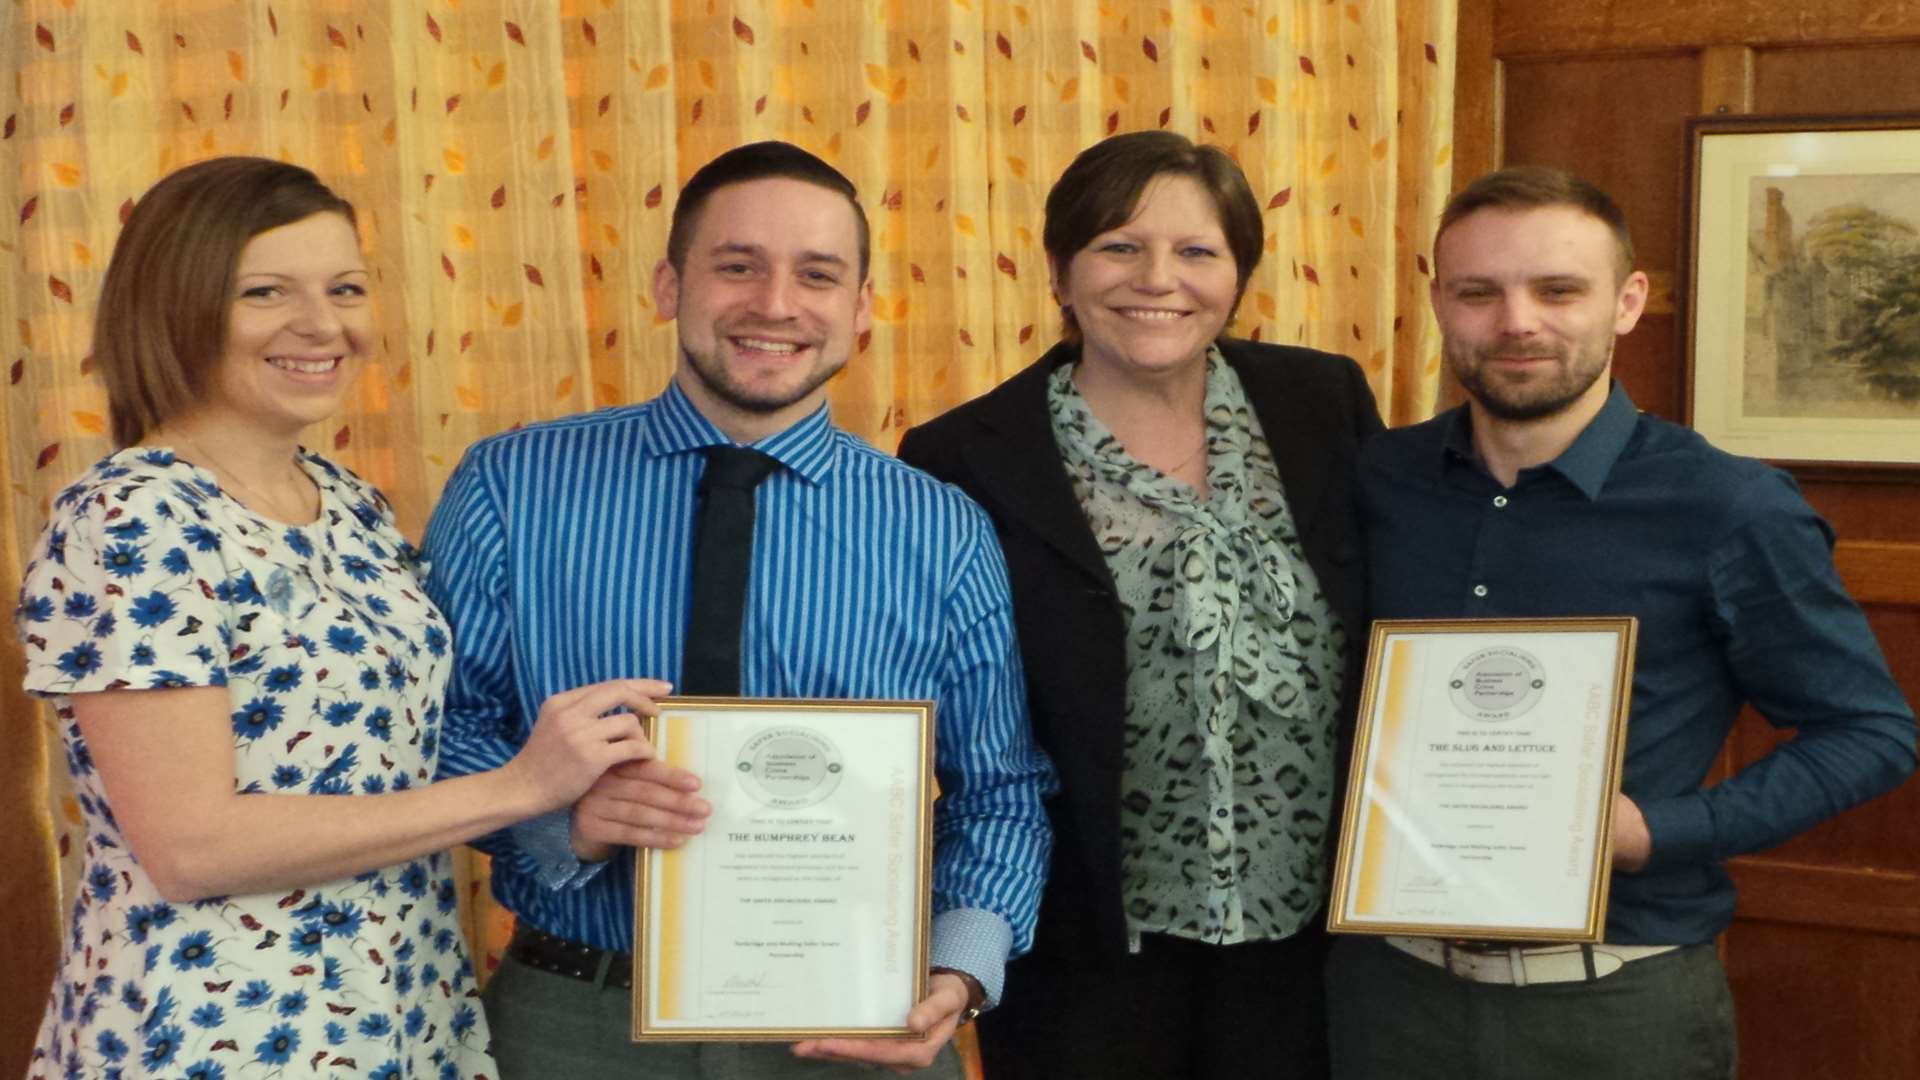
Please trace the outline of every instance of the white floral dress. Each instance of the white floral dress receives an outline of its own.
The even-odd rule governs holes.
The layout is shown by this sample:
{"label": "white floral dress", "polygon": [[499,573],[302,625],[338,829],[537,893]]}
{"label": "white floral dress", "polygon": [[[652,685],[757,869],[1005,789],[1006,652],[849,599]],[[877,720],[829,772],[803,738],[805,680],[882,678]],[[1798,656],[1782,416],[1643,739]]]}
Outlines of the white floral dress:
{"label": "white floral dress", "polygon": [[28,1072],[29,1078],[162,1076],[207,1080],[254,1078],[465,1078],[496,1075],[456,912],[456,892],[446,854],[288,891],[170,903],[162,898],[122,838],[67,695],[125,687],[227,686],[231,700],[236,790],[246,793],[355,796],[425,785],[434,773],[450,643],[445,621],[417,585],[415,552],[399,533],[383,496],[353,474],[311,454],[300,459],[322,494],[319,520],[299,528],[261,518],[222,494],[212,474],[161,449],[133,448],[112,455],[60,495],[26,572],[15,623],[27,650],[27,689],[54,699],[85,828],[84,870],[62,959]]}

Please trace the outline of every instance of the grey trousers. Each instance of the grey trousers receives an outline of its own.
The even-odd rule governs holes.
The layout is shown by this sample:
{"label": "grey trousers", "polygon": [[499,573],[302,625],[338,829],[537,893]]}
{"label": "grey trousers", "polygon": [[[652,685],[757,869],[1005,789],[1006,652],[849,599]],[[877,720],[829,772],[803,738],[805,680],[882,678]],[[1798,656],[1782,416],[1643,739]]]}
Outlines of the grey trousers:
{"label": "grey trousers", "polygon": [[1692,946],[1634,961],[1598,981],[1516,987],[1463,980],[1373,938],[1349,937],[1335,943],[1328,965],[1328,1000],[1334,1080],[1730,1080],[1735,1076],[1736,1043],[1733,1005],[1725,974],[1712,945]]}
{"label": "grey trousers", "polygon": [[[506,956],[482,994],[493,1039],[493,1049],[503,1080],[546,1080],[553,1077],[664,1080],[831,1080],[894,1075],[862,1066],[795,1058],[788,1043],[633,1043],[628,1039],[631,1026],[631,992],[543,972]],[[963,1071],[950,1043],[931,1066],[912,1075],[930,1080],[960,1080]]]}

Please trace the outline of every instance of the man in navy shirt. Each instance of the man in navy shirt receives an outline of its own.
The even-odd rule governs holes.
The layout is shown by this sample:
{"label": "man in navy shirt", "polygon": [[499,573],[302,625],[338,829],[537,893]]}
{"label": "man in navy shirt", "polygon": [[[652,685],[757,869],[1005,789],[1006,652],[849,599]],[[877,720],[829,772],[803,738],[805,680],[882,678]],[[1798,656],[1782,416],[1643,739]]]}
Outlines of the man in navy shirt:
{"label": "man in navy shirt", "polygon": [[[1449,367],[1469,396],[1464,407],[1373,440],[1359,463],[1375,618],[1638,616],[1639,636],[1622,792],[1614,803],[1614,867],[1604,945],[1529,947],[1394,937],[1342,939],[1328,966],[1335,1073],[1342,1078],[1732,1077],[1735,1071],[1733,1004],[1712,941],[1731,922],[1735,898],[1725,859],[1770,847],[1898,784],[1914,769],[1914,719],[1860,611],[1841,586],[1831,560],[1832,533],[1783,471],[1717,450],[1690,430],[1638,412],[1609,374],[1615,338],[1634,328],[1648,296],[1619,207],[1591,185],[1557,170],[1511,169],[1480,178],[1450,201],[1437,232],[1432,296]],[[1721,784],[1703,786],[1737,714],[1745,704],[1796,735]]]}

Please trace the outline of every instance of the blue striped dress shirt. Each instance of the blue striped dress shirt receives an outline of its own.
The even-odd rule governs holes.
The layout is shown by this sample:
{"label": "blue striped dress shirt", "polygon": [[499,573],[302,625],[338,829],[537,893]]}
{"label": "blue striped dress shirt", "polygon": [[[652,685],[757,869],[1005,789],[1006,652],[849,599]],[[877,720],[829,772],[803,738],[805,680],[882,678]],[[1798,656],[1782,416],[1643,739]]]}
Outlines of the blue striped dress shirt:
{"label": "blue striped dress shirt", "polygon": [[[944,793],[935,806],[932,964],[970,972],[997,998],[1003,962],[1029,948],[1051,840],[1041,800],[1056,787],[1052,767],[1031,740],[1005,564],[987,516],[962,494],[834,427],[823,408],[754,446],[783,465],[756,490],[755,544],[742,639],[742,692],[748,696],[935,700],[937,706],[936,775]],[[730,442],[674,384],[653,401],[534,425],[477,442],[451,477],[425,536],[429,592],[454,627],[455,660],[447,701],[439,775],[456,776],[498,767],[518,751],[546,697],[584,684],[620,677],[678,678],[690,585],[692,518],[703,447]],[[573,862],[563,811],[476,842],[493,857],[493,893],[509,910],[541,930],[604,948],[631,950],[633,853],[626,850],[598,874]]]}

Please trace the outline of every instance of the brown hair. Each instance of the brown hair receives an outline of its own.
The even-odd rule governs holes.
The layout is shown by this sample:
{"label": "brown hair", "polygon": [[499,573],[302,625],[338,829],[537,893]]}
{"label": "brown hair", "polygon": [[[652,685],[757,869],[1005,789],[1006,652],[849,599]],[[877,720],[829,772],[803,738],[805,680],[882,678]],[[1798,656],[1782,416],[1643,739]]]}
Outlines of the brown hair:
{"label": "brown hair", "polygon": [[1549,167],[1512,167],[1485,174],[1451,197],[1443,210],[1434,240],[1435,265],[1438,270],[1440,239],[1454,224],[1483,209],[1517,210],[1559,206],[1569,206],[1601,221],[1615,236],[1617,281],[1624,281],[1634,267],[1634,251],[1625,215],[1615,201],[1599,188],[1569,172]]}
{"label": "brown hair", "polygon": [[102,281],[94,327],[93,356],[106,384],[115,448],[129,446],[205,394],[224,353],[235,271],[242,251],[253,236],[322,213],[337,213],[356,224],[354,209],[304,168],[267,159],[235,156],[210,159],[172,172],[142,196],[127,218]]}
{"label": "brown hair", "polygon": [[682,189],[673,209],[667,247],[667,261],[677,275],[684,275],[687,254],[707,200],[720,188],[756,180],[778,178],[799,180],[844,196],[855,213],[860,281],[866,281],[870,259],[869,224],[853,183],[825,161],[793,144],[771,140],[740,146],[722,153],[697,170]]}
{"label": "brown hair", "polygon": [[[1263,253],[1264,229],[1260,208],[1240,168],[1225,151],[1164,131],[1141,131],[1110,136],[1079,154],[1052,187],[1046,200],[1043,246],[1063,282],[1072,258],[1101,234],[1125,224],[1137,213],[1140,199],[1154,180],[1167,175],[1190,176],[1213,200],[1237,272],[1235,307]],[[1063,335],[1070,343],[1080,340],[1079,326],[1070,308],[1062,305]]]}

